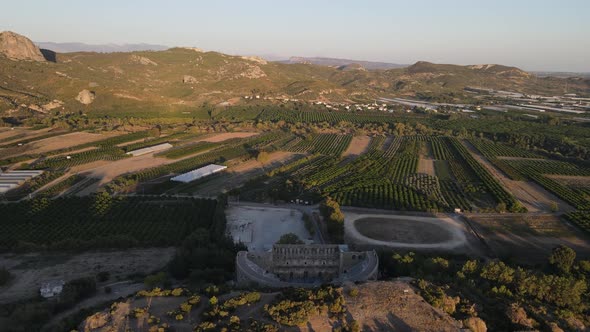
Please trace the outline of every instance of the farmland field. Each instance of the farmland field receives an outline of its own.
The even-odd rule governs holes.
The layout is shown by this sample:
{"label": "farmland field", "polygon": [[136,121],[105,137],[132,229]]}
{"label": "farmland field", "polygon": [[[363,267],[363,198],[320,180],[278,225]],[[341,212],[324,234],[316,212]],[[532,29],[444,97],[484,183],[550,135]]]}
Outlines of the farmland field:
{"label": "farmland field", "polygon": [[152,245],[150,246],[173,246],[198,227],[215,227],[216,201],[204,199],[177,199],[132,197],[116,199],[103,195],[79,198],[75,197],[54,199],[40,198],[13,204],[0,204],[0,214],[15,216],[11,218],[3,218],[0,222],[0,250],[11,250],[23,245],[45,248],[64,249],[94,247],[126,247]]}

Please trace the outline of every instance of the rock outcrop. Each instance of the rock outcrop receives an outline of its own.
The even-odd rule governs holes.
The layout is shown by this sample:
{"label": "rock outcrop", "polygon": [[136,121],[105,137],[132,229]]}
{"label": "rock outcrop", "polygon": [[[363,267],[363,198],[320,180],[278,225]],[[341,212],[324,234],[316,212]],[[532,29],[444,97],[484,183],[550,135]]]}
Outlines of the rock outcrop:
{"label": "rock outcrop", "polygon": [[486,324],[481,318],[477,317],[472,317],[468,318],[463,321],[464,325],[464,327],[470,331],[475,332],[486,332],[487,328]]}
{"label": "rock outcrop", "polygon": [[188,75],[184,75],[183,78],[183,83],[194,84],[194,83],[198,83],[197,79],[195,77]]}
{"label": "rock outcrop", "polygon": [[157,66],[158,64],[150,59],[149,58],[137,55],[136,56],[135,54],[130,57],[133,62],[138,63],[142,65],[150,65]]}
{"label": "rock outcrop", "polygon": [[39,48],[28,38],[10,31],[5,31],[0,33],[0,53],[13,60],[25,60],[42,62],[46,61]]}
{"label": "rock outcrop", "polygon": [[75,99],[81,103],[85,105],[91,104],[94,100],[96,97],[96,96],[95,92],[84,89],[85,90],[80,91],[76,98]]}
{"label": "rock outcrop", "polygon": [[264,65],[268,64],[267,63],[267,61],[260,57],[254,56],[242,56],[241,58],[245,60],[251,61]]}

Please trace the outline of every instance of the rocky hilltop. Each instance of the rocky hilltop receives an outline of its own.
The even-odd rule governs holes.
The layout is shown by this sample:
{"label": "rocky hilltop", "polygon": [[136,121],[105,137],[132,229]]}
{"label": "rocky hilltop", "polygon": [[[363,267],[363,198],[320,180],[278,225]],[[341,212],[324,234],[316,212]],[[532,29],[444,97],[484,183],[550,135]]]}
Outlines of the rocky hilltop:
{"label": "rocky hilltop", "polygon": [[46,61],[40,50],[31,40],[23,36],[10,31],[0,32],[0,53],[12,60],[22,60],[39,61],[39,62]]}

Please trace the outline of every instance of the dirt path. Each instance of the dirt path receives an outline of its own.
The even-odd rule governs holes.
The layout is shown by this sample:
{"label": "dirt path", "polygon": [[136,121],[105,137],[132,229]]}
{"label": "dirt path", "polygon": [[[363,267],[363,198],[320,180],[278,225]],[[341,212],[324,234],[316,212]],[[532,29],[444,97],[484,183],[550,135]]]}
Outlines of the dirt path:
{"label": "dirt path", "polygon": [[352,156],[357,156],[363,154],[367,149],[372,139],[368,136],[364,135],[362,136],[354,136],[351,141],[347,149],[343,154],[343,157]]}
{"label": "dirt path", "polygon": [[551,203],[556,202],[560,211],[574,211],[572,207],[560,199],[537,184],[531,181],[518,181],[512,180],[494,166],[485,158],[468,142],[461,140],[462,143],[477,161],[481,164],[511,193],[526,207],[529,212],[551,212]]}

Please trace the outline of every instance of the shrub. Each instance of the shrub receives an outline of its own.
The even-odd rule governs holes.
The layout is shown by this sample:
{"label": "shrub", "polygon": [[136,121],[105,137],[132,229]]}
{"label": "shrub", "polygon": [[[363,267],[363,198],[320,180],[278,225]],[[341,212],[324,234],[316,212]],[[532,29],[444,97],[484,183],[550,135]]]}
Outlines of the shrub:
{"label": "shrub", "polygon": [[12,277],[11,273],[5,268],[3,267],[1,268],[0,269],[0,286],[2,286],[8,283]]}
{"label": "shrub", "polygon": [[104,282],[110,279],[110,273],[107,271],[102,271],[97,274],[97,280],[100,282]]}

